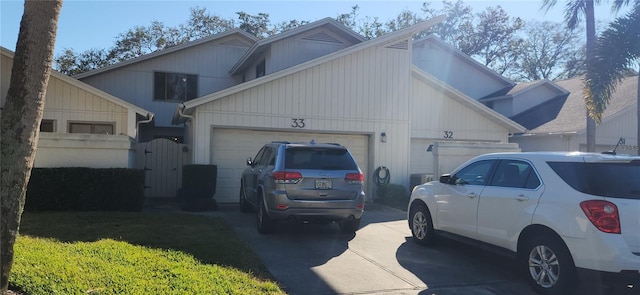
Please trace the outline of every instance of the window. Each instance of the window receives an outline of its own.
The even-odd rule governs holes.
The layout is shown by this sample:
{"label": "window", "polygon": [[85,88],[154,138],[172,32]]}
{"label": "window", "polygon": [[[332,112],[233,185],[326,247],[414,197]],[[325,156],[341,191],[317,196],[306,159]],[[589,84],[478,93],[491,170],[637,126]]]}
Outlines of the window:
{"label": "window", "polygon": [[266,73],[265,60],[262,60],[256,67],[256,78],[258,78],[264,76]]}
{"label": "window", "polygon": [[455,180],[455,184],[482,185],[485,185],[489,175],[495,163],[495,160],[485,160],[481,161],[475,162],[467,166],[455,174],[454,178]]}
{"label": "window", "polygon": [[114,134],[114,124],[110,123],[103,123],[81,122],[83,123],[78,122],[69,123],[69,133],[75,133],[98,134]]}
{"label": "window", "polygon": [[491,186],[534,189],[540,185],[540,181],[530,165],[525,162],[513,160],[502,160],[498,165],[491,181]]}
{"label": "window", "polygon": [[595,163],[573,162],[548,162],[549,166],[553,169],[555,173],[574,189],[586,194],[615,198],[631,199],[640,200],[640,166],[640,161],[633,161],[629,163]]}
{"label": "window", "polygon": [[163,101],[186,101],[197,97],[197,75],[193,75],[173,73],[154,72],[154,100]]}
{"label": "window", "polygon": [[330,170],[358,170],[358,166],[346,149],[340,149],[334,148],[330,149],[318,148],[311,148],[302,147],[298,148],[287,148],[285,152],[285,169],[307,169]]}
{"label": "window", "polygon": [[55,132],[55,121],[53,120],[44,119],[41,121],[40,128],[40,132]]}

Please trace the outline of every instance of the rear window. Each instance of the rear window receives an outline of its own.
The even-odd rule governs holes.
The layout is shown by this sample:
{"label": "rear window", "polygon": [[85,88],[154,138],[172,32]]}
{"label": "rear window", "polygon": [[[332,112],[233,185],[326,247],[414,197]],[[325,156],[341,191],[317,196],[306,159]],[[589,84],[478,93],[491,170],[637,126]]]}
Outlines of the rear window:
{"label": "rear window", "polygon": [[330,170],[358,170],[357,165],[346,149],[324,148],[287,148],[285,152],[285,169],[307,169]]}
{"label": "rear window", "polygon": [[634,161],[630,163],[592,163],[570,162],[549,162],[550,167],[568,184],[576,190],[588,194],[606,197],[632,199],[640,199],[640,161]]}

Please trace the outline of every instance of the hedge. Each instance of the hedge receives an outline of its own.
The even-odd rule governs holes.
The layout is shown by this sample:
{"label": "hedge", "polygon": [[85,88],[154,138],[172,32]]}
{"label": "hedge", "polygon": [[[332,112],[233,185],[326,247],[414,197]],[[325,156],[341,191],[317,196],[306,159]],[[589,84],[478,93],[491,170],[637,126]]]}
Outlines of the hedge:
{"label": "hedge", "polygon": [[381,184],[377,185],[376,202],[393,207],[399,209],[406,211],[409,199],[409,195],[407,189],[403,185],[395,184]]}
{"label": "hedge", "polygon": [[33,168],[27,189],[25,211],[141,211],[144,203],[145,176],[143,170],[120,168],[112,168],[100,169],[76,167],[72,168]]}

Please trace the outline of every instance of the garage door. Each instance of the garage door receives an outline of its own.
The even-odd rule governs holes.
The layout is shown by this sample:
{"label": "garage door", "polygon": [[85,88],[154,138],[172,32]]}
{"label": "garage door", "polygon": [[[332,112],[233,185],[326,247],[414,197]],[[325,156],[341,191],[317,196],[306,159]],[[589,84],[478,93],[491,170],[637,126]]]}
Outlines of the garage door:
{"label": "garage door", "polygon": [[325,142],[339,143],[347,147],[353,155],[361,169],[365,174],[365,181],[368,177],[368,135],[349,135],[314,133],[283,132],[214,128],[212,132],[212,145],[211,155],[212,163],[218,166],[217,186],[215,197],[218,203],[237,203],[242,172],[246,167],[246,157],[254,157],[258,150],[266,143],[273,141],[306,142],[313,140],[320,143]]}

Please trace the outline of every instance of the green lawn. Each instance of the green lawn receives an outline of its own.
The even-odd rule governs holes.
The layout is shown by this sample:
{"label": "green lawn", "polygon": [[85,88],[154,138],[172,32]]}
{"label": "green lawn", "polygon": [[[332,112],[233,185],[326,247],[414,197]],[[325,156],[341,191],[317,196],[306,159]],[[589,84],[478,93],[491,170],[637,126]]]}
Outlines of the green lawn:
{"label": "green lawn", "polygon": [[29,295],[48,294],[285,294],[269,274],[259,258],[242,243],[222,219],[195,215],[172,213],[119,213],[87,212],[83,213],[24,213],[18,238],[15,247],[15,259],[10,280],[11,285]]}

